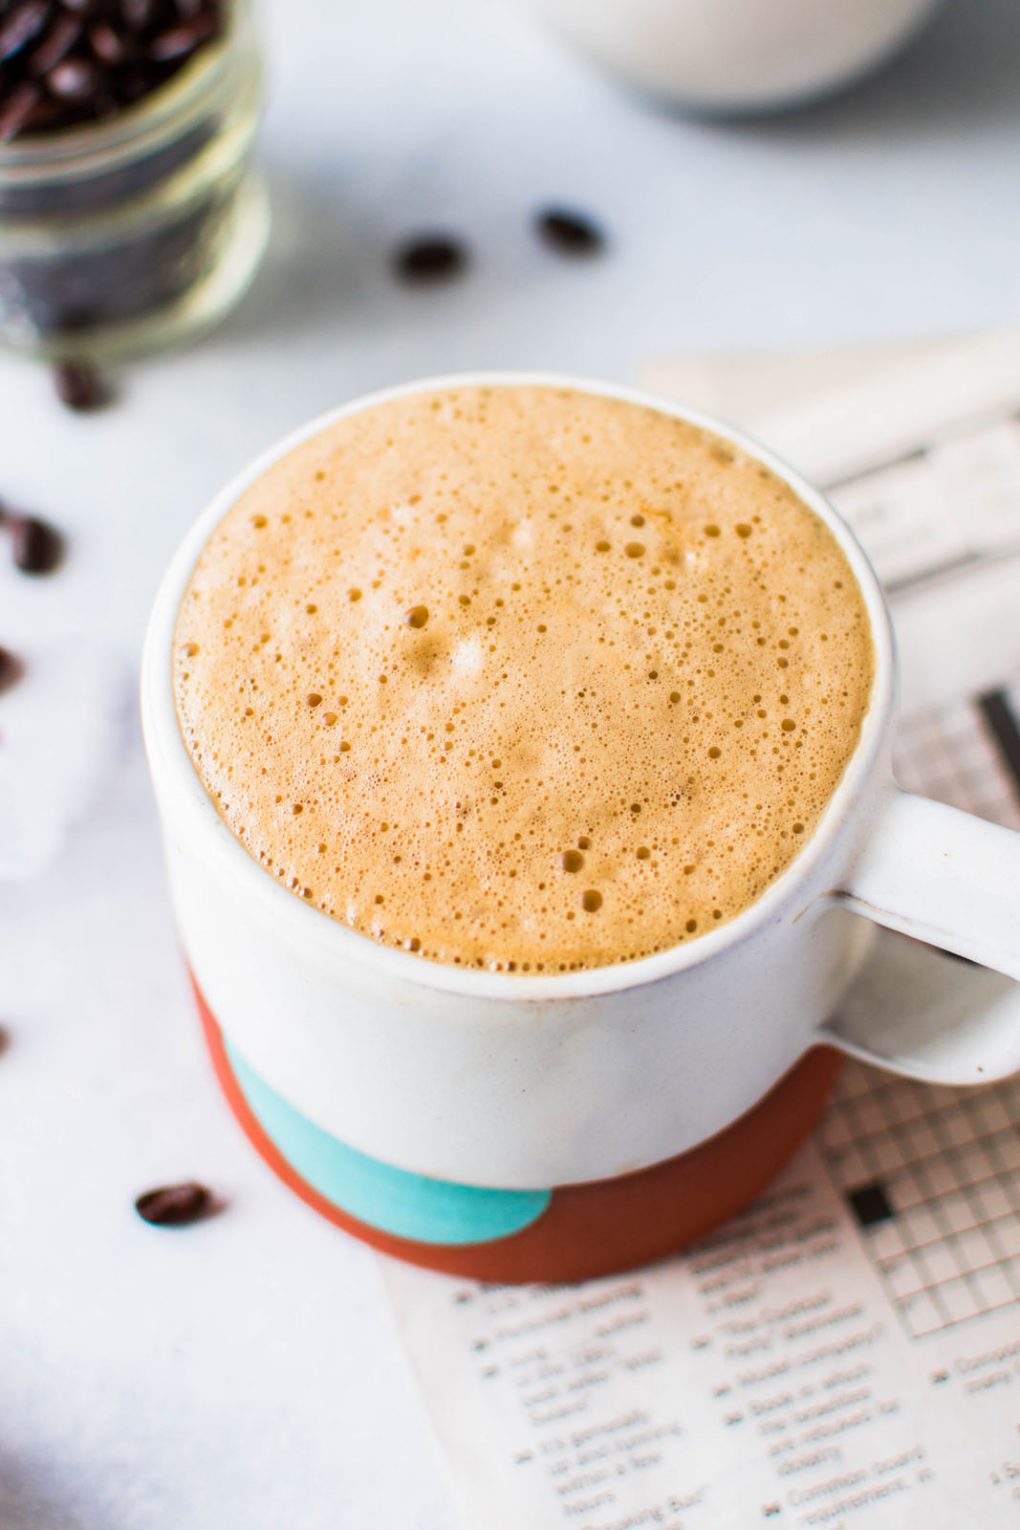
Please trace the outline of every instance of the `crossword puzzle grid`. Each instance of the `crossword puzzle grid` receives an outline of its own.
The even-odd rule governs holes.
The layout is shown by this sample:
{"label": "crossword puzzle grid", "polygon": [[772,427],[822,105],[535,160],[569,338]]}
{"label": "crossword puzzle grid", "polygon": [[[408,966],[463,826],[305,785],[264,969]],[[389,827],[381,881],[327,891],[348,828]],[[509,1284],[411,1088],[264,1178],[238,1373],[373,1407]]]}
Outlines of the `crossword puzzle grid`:
{"label": "crossword puzzle grid", "polygon": [[[896,778],[905,789],[933,797],[1012,828],[1020,829],[1020,786],[1005,764],[984,722],[979,702],[962,700],[935,711],[916,714],[901,724],[894,753]],[[1020,684],[1000,694],[1011,704],[1015,714],[1020,715]]]}
{"label": "crossword puzzle grid", "polygon": [[848,1064],[842,1072],[833,1103],[820,1130],[820,1146],[835,1180],[852,1202],[870,1192],[862,1235],[909,1334],[918,1338],[1020,1300],[1020,1082],[1011,1080],[980,1090],[937,1089]]}
{"label": "crossword puzzle grid", "polygon": [[[1020,1301],[1020,1078],[981,1089],[938,1089],[849,1064],[843,1069],[831,1106],[819,1130],[819,1144],[830,1171],[858,1219],[863,1239],[909,1335],[919,1338]],[[987,724],[987,698],[982,702],[963,702],[909,719],[898,740],[896,767],[901,784],[1010,826],[1020,829],[1020,783],[1002,745]],[[996,694],[1019,714],[1020,689]]]}

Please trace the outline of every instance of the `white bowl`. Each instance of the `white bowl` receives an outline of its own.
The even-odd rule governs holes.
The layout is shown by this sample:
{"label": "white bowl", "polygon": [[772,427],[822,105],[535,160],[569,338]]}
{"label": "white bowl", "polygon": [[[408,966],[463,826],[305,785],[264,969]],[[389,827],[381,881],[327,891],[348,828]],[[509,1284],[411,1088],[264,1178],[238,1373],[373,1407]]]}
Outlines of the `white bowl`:
{"label": "white bowl", "polygon": [[515,0],[594,61],[636,87],[695,109],[727,112],[777,109],[821,96],[872,71],[903,46],[936,10],[942,0]]}

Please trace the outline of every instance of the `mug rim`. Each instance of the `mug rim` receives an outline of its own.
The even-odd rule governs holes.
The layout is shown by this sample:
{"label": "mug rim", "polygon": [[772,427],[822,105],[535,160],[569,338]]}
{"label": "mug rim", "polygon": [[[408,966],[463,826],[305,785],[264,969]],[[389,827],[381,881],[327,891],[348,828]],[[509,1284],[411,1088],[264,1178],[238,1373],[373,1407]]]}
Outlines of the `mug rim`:
{"label": "mug rim", "polygon": [[[324,961],[375,968],[381,977],[482,1001],[541,1002],[583,999],[644,986],[716,960],[778,916],[830,847],[880,757],[895,702],[895,646],[888,607],[873,566],[847,522],[818,490],[780,457],[742,431],[710,415],[642,389],[564,374],[536,371],[494,370],[436,375],[375,391],[325,411],[276,442],[229,479],[199,514],[179,544],[161,580],[146,630],[141,669],[141,708],[144,739],[161,818],[168,821],[165,792],[173,792],[173,822],[186,822],[201,843],[202,857],[216,862],[266,909],[279,933],[316,949]],[[442,963],[387,945],[296,899],[251,856],[215,808],[188,752],[177,715],[172,672],[173,639],[181,601],[198,558],[214,530],[244,492],[282,458],[337,422],[403,397],[460,387],[529,387],[580,392],[652,409],[720,437],[772,470],[830,528],[849,563],[867,608],[874,656],[872,685],[857,744],[807,843],[759,897],[721,927],[647,956],[564,973],[512,974]]]}

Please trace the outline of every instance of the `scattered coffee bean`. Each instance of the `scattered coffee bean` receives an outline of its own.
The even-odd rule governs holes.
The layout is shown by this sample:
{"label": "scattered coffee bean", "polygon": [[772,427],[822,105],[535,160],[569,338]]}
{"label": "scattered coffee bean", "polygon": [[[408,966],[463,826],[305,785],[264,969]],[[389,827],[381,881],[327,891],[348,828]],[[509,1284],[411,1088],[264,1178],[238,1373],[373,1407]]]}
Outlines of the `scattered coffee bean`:
{"label": "scattered coffee bean", "polygon": [[199,1183],[193,1181],[157,1188],[142,1194],[135,1200],[135,1209],[141,1218],[152,1225],[167,1226],[178,1226],[191,1224],[207,1215],[212,1208],[212,1198],[208,1189]]}
{"label": "scattered coffee bean", "polygon": [[544,242],[559,253],[577,257],[593,256],[602,252],[605,246],[605,236],[593,221],[581,214],[561,208],[551,208],[541,211],[537,216],[535,222],[536,231]]}
{"label": "scattered coffee bean", "polygon": [[0,647],[0,694],[9,689],[20,679],[22,672],[22,665],[15,655],[5,648]]}
{"label": "scattered coffee bean", "polygon": [[59,399],[70,409],[77,412],[90,412],[104,407],[112,398],[111,391],[104,377],[93,365],[83,362],[64,362],[54,370],[54,385]]}
{"label": "scattered coffee bean", "polygon": [[416,238],[397,248],[393,263],[395,274],[403,281],[413,284],[439,283],[459,276],[467,267],[468,259],[466,247],[459,241],[449,236],[436,234]]}
{"label": "scattered coffee bean", "polygon": [[55,529],[47,523],[35,517],[8,514],[5,521],[11,541],[12,556],[15,564],[22,572],[32,575],[43,575],[52,572],[60,562],[63,554],[63,539]]}

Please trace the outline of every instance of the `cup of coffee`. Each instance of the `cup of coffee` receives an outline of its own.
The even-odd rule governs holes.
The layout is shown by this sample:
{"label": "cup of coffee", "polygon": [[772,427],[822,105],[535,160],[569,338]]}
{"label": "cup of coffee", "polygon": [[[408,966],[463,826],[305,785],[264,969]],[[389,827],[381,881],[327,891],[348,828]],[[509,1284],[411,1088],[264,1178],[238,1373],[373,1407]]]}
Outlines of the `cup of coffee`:
{"label": "cup of coffee", "polygon": [[554,377],[497,374],[436,379],[376,395],[330,413],[270,451],[216,497],[177,552],[156,599],[142,669],[144,725],[175,910],[215,1068],[243,1128],[281,1178],[329,1219],[389,1253],[442,1270],[493,1280],[568,1280],[638,1265],[680,1247],[747,1203],[789,1157],[816,1120],[843,1053],[930,1081],[981,1083],[1020,1068],[1020,1023],[1011,978],[1020,980],[1020,836],[896,789],[889,768],[896,665],[884,598],[862,550],[823,497],[767,451],[713,420],[630,390]]}

